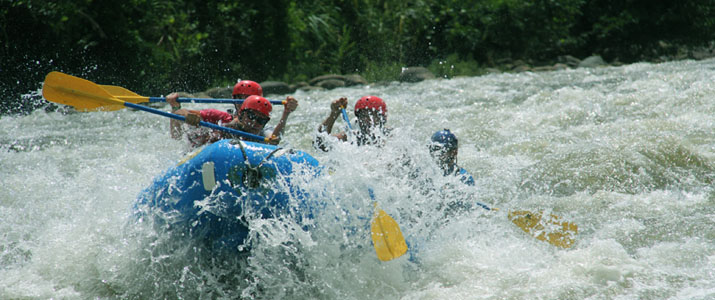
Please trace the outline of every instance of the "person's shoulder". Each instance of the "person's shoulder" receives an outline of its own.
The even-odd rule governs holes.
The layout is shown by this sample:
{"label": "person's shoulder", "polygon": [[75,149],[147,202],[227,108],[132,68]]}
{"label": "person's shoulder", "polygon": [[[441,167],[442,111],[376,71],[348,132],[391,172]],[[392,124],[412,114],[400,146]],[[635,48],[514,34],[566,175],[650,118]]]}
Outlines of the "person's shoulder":
{"label": "person's shoulder", "polygon": [[228,116],[229,117],[233,117],[227,112],[216,109],[211,109],[213,108],[209,109],[204,109],[200,110],[200,114],[203,116],[207,116],[218,117],[224,118]]}
{"label": "person's shoulder", "polygon": [[201,109],[200,112],[204,113],[221,114],[225,113],[228,114],[228,113],[217,109],[211,108],[207,108],[209,109]]}
{"label": "person's shoulder", "polygon": [[233,116],[227,112],[216,109],[204,109],[200,111],[201,116],[203,119],[207,119],[212,121],[216,121],[220,120],[223,122],[229,122],[233,120]]}

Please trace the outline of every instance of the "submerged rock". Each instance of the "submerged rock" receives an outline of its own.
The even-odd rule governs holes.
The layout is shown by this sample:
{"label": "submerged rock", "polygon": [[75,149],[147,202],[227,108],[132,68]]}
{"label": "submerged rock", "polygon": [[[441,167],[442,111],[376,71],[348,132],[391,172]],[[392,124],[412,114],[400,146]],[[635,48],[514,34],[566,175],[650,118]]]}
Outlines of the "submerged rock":
{"label": "submerged rock", "polygon": [[328,80],[323,80],[318,82],[315,86],[321,87],[327,89],[332,89],[346,86],[345,81],[336,79],[326,79]]}
{"label": "submerged rock", "polygon": [[588,57],[579,63],[578,66],[580,68],[593,68],[607,65],[605,61],[603,60],[601,56],[597,55],[592,56]]}
{"label": "submerged rock", "polygon": [[260,83],[261,86],[263,90],[264,95],[275,94],[286,94],[291,93],[295,91],[295,89],[293,89],[287,84],[283,82],[277,81],[265,81]]}
{"label": "submerged rock", "polygon": [[207,95],[212,98],[231,98],[232,96],[233,88],[231,87],[216,87],[218,88],[213,88],[209,89],[204,92]]}
{"label": "submerged rock", "polygon": [[399,82],[418,82],[430,79],[434,79],[436,78],[434,74],[426,68],[422,67],[406,67],[408,68],[403,68],[401,73],[399,77]]}

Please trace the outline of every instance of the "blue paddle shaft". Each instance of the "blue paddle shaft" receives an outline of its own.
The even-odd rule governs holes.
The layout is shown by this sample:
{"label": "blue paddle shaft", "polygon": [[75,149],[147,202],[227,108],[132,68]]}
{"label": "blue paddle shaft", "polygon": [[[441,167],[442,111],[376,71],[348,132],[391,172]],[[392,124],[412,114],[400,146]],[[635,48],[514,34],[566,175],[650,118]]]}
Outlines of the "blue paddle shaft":
{"label": "blue paddle shaft", "polygon": [[341,110],[343,118],[346,123],[348,127],[348,129],[352,130],[351,124],[350,123],[349,118],[345,109],[343,108],[341,108]]}
{"label": "blue paddle shaft", "polygon": [[[223,99],[215,98],[217,99],[211,98],[178,98],[176,102],[185,103],[225,103],[242,104],[246,99]],[[149,97],[149,102],[164,102],[166,101],[164,97]],[[269,100],[270,103],[276,105],[282,105],[284,101],[276,100]]]}
{"label": "blue paddle shaft", "polygon": [[[264,141],[267,139],[265,137],[237,130],[230,128],[219,126],[215,124],[203,121],[199,121],[199,125],[205,127],[226,132],[244,137],[249,138],[260,141]],[[129,102],[124,102],[124,106],[160,115],[182,121],[187,119],[183,116],[166,112],[148,107],[136,104]]]}
{"label": "blue paddle shaft", "polygon": [[476,206],[477,205],[487,210],[493,210],[490,208],[485,204],[478,202],[476,202]]}

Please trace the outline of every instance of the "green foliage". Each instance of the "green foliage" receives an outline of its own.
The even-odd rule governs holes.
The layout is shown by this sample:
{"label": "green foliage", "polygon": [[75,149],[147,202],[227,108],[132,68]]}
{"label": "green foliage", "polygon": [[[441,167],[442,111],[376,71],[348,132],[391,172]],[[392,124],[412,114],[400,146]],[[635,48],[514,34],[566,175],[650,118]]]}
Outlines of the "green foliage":
{"label": "green foliage", "polygon": [[659,46],[662,42],[683,45],[700,45],[712,42],[715,38],[715,1],[711,0],[697,1],[653,1],[641,0],[623,1],[593,0],[584,5],[584,9],[590,12],[576,29],[585,40],[584,46],[596,48],[604,57],[612,59],[617,58],[627,62],[653,58],[663,54],[669,50]]}
{"label": "green foliage", "polygon": [[479,66],[479,64],[474,58],[464,59],[460,58],[457,54],[453,54],[444,59],[436,59],[429,64],[428,69],[438,77],[445,78],[452,78],[458,76],[476,76],[485,74],[485,70]]}
{"label": "green foliage", "polygon": [[0,94],[15,95],[38,88],[44,75],[53,70],[65,71],[97,82],[122,85],[145,94],[164,94],[173,90],[198,91],[209,87],[230,85],[238,79],[298,81],[329,73],[359,73],[371,81],[394,80],[403,66],[427,66],[439,76],[478,75],[482,67],[492,67],[517,59],[535,63],[552,61],[556,56],[568,54],[583,58],[596,52],[608,59],[629,62],[656,57],[678,49],[662,45],[695,46],[715,41],[715,0],[648,1],[640,0],[302,0],[230,1],[160,0],[96,1],[0,0]]}
{"label": "green foliage", "polygon": [[362,76],[369,82],[393,81],[396,80],[396,74],[400,74],[403,67],[401,63],[396,61],[392,62],[382,62],[380,63],[372,61],[367,61],[364,68],[361,72]]}

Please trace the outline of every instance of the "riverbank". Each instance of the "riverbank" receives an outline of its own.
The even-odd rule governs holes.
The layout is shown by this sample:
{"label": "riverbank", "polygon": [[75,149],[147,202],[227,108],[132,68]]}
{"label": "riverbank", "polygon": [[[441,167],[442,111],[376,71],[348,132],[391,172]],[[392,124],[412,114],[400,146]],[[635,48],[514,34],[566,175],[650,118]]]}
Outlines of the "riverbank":
{"label": "riverbank", "polygon": [[[444,60],[434,62],[427,67],[417,66],[394,68],[388,68],[381,77],[386,79],[375,81],[370,81],[360,74],[326,74],[304,81],[293,83],[278,81],[265,81],[260,82],[265,95],[275,95],[290,94],[297,91],[328,90],[337,88],[364,85],[383,85],[393,81],[413,83],[431,79],[443,78],[447,79],[466,76],[478,76],[496,73],[545,72],[569,69],[586,68],[595,68],[625,65],[617,59],[608,62],[599,55],[580,58],[570,55],[564,55],[546,62],[538,62],[519,60],[503,60],[496,62],[491,66],[482,66],[473,61],[465,61],[454,58],[448,58]],[[683,60],[701,60],[715,57],[715,42],[707,47],[692,48],[672,46],[663,44],[660,53],[665,53],[654,58],[643,62],[654,63]],[[231,98],[232,87],[216,87],[195,94],[183,93],[187,96],[194,97]]]}
{"label": "riverbank", "polygon": [[[411,83],[440,78],[447,79],[461,77],[470,77],[498,73],[543,72],[582,68],[594,68],[625,65],[617,59],[607,61],[599,55],[580,58],[570,55],[566,55],[542,62],[538,62],[526,60],[501,60],[494,62],[490,65],[483,65],[471,60],[461,60],[454,55],[443,60],[437,60],[426,66],[415,66],[407,67],[396,65],[381,67],[379,72],[366,72],[359,74],[327,74],[315,77],[309,80],[296,82],[271,81],[261,81],[265,95],[278,95],[291,94],[297,91],[330,90],[337,88],[367,85],[385,85],[395,81]],[[715,41],[708,46],[694,48],[661,44],[661,49],[656,50],[652,56],[657,58],[641,61],[649,63],[660,63],[669,61],[688,60],[701,60],[715,57]],[[39,90],[21,95],[19,99],[3,98],[0,112],[0,116],[7,115],[27,114],[37,109],[44,109],[48,111],[58,110],[58,106],[43,99]],[[194,92],[184,91],[179,93],[184,97],[207,98],[231,98],[232,86],[210,88],[203,91]]]}

